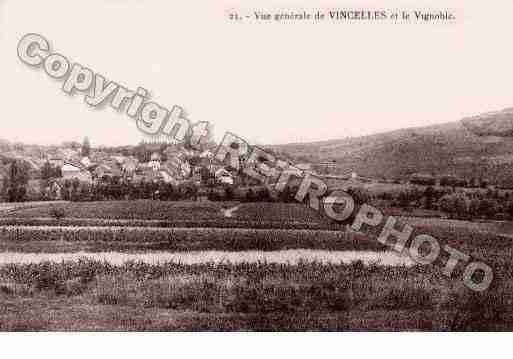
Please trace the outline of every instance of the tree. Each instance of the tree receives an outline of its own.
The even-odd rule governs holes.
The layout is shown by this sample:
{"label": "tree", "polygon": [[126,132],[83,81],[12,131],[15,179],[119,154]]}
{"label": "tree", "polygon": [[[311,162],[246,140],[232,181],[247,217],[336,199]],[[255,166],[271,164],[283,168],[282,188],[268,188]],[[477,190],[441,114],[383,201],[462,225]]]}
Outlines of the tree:
{"label": "tree", "polygon": [[485,198],[480,201],[479,210],[480,215],[484,216],[485,217],[493,217],[497,211],[497,202],[491,199]]}
{"label": "tree", "polygon": [[86,183],[82,183],[81,186],[78,198],[78,200],[83,201],[87,201],[91,199],[91,187]]}
{"label": "tree", "polygon": [[261,202],[267,202],[271,201],[271,197],[268,189],[266,188],[262,188],[256,192],[255,197],[256,201]]}
{"label": "tree", "polygon": [[225,189],[225,199],[226,201],[230,201],[234,199],[235,195],[233,188],[231,186],[227,186]]}
{"label": "tree", "polygon": [[50,179],[62,177],[61,169],[57,166],[54,166],[48,162],[47,162],[42,166],[41,171],[41,179],[44,180],[50,180]]}
{"label": "tree", "polygon": [[61,169],[57,166],[53,166],[51,163],[47,162],[42,166],[41,171],[41,178],[42,180],[40,186],[40,192],[46,196],[50,193],[46,193],[48,188],[50,187],[52,179],[62,177]]}
{"label": "tree", "polygon": [[466,216],[469,210],[468,205],[468,200],[463,194],[459,193],[453,193],[455,194],[450,194],[442,196],[439,201],[439,206],[441,210],[448,213],[452,216],[454,215],[461,216]]}
{"label": "tree", "polygon": [[253,202],[255,199],[255,194],[254,192],[250,187],[246,193],[246,197],[245,198],[246,202]]}
{"label": "tree", "polygon": [[80,187],[80,181],[76,178],[71,181],[70,198],[71,201],[76,201],[80,199],[80,192],[81,194]]}
{"label": "tree", "polygon": [[368,203],[372,200],[372,196],[369,191],[366,190],[362,188],[355,188],[351,187],[347,189],[347,193],[354,199],[355,203],[360,204]]}
{"label": "tree", "polygon": [[71,186],[72,188],[71,181],[69,180],[65,180],[61,191],[62,199],[65,200],[70,200],[71,196]]}
{"label": "tree", "polygon": [[480,200],[473,198],[469,203],[469,213],[472,218],[475,218],[480,216]]}
{"label": "tree", "polygon": [[81,150],[81,155],[84,157],[88,157],[90,156],[91,148],[89,138],[86,136],[83,141],[82,147]]}
{"label": "tree", "polygon": [[26,192],[26,186],[28,182],[29,178],[29,169],[27,164],[21,161],[13,160],[10,165],[6,181],[7,198],[9,202],[17,202],[24,201]]}
{"label": "tree", "polygon": [[429,186],[425,189],[424,194],[424,195],[426,199],[425,204],[425,208],[428,209],[432,209],[433,207],[433,203],[435,199],[435,189],[431,186]]}
{"label": "tree", "polygon": [[291,186],[287,185],[279,194],[279,200],[286,203],[293,202],[295,202],[295,196],[296,194],[299,189],[297,186]]}
{"label": "tree", "polygon": [[509,200],[505,203],[504,208],[504,209],[506,213],[509,217],[510,219],[513,218],[513,201],[509,201]]}

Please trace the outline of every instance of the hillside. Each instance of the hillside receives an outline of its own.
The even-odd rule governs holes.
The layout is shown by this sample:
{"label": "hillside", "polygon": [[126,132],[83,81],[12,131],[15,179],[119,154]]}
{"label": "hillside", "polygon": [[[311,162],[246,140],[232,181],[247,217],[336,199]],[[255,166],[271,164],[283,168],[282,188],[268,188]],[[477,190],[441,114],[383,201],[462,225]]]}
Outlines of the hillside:
{"label": "hillside", "polygon": [[349,173],[354,171],[363,176],[392,179],[403,178],[418,172],[440,175],[451,174],[467,179],[478,178],[486,179],[501,186],[513,187],[513,109],[508,109],[501,111],[466,118],[460,121],[425,127],[404,129],[367,136],[320,142],[269,146],[276,151],[287,153],[301,159],[307,158],[313,162],[336,162],[336,173]]}

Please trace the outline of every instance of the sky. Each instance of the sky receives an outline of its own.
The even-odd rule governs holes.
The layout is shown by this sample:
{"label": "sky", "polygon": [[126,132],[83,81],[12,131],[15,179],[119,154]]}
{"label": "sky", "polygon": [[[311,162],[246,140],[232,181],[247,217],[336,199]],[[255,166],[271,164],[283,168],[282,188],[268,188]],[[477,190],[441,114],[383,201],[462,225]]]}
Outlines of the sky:
{"label": "sky", "polygon": [[[29,143],[52,144],[89,137],[93,145],[136,144],[142,137],[133,120],[110,108],[92,109],[84,103],[82,94],[67,95],[61,90],[62,82],[52,79],[41,69],[31,68],[17,58],[18,41],[27,33],[39,33],[49,40],[52,50],[134,90],[140,86],[150,91],[152,100],[170,109],[174,104],[184,107],[191,122],[208,121],[213,124],[217,140],[228,130],[256,144],[272,144],[333,139],[377,133],[395,129],[456,121],[466,116],[513,106],[513,53],[510,36],[513,32],[513,2],[501,0],[490,3],[479,1],[373,1],[268,1],[211,1],[117,0],[55,1],[0,0],[0,52],[1,138]],[[237,23],[228,20],[228,13],[235,11],[246,14],[256,10],[350,8],[381,9],[451,9],[458,18],[450,24],[416,23],[405,24],[361,23],[260,23],[248,21]]]}

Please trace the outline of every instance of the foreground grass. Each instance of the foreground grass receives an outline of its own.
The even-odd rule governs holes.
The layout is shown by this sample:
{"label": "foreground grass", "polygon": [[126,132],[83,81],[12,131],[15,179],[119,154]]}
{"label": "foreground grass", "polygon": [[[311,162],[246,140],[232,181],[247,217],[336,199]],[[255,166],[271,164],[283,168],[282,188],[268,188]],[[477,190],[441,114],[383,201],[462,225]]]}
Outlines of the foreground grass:
{"label": "foreground grass", "polygon": [[463,287],[459,281],[447,279],[432,267],[365,267],[359,262],[349,265],[324,265],[317,263],[301,263],[295,266],[262,263],[233,265],[212,263],[197,265],[128,263],[119,267],[99,262],[84,260],[70,263],[27,265],[7,265],[0,268],[0,330],[364,330],[512,330],[512,278],[503,278],[488,292],[477,294]]}

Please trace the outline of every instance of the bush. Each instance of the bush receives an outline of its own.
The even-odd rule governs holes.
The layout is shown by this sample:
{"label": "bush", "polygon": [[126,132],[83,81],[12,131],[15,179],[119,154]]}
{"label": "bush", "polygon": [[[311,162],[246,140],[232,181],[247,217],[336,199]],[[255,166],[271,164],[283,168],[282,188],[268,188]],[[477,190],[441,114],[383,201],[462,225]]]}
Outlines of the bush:
{"label": "bush", "polygon": [[512,303],[511,284],[500,284],[484,292],[474,292],[466,290],[462,291],[455,291],[451,293],[448,302],[444,305],[449,309],[456,309],[448,316],[446,325],[448,330],[455,331],[494,331],[508,326]]}
{"label": "bush", "polygon": [[439,209],[451,215],[465,216],[469,213],[469,204],[468,198],[464,195],[460,193],[453,193],[455,194],[450,194],[442,196],[439,201]]}
{"label": "bush", "polygon": [[56,219],[59,220],[65,217],[66,214],[64,209],[60,207],[56,207],[54,206],[50,208],[49,212],[51,217]]}

